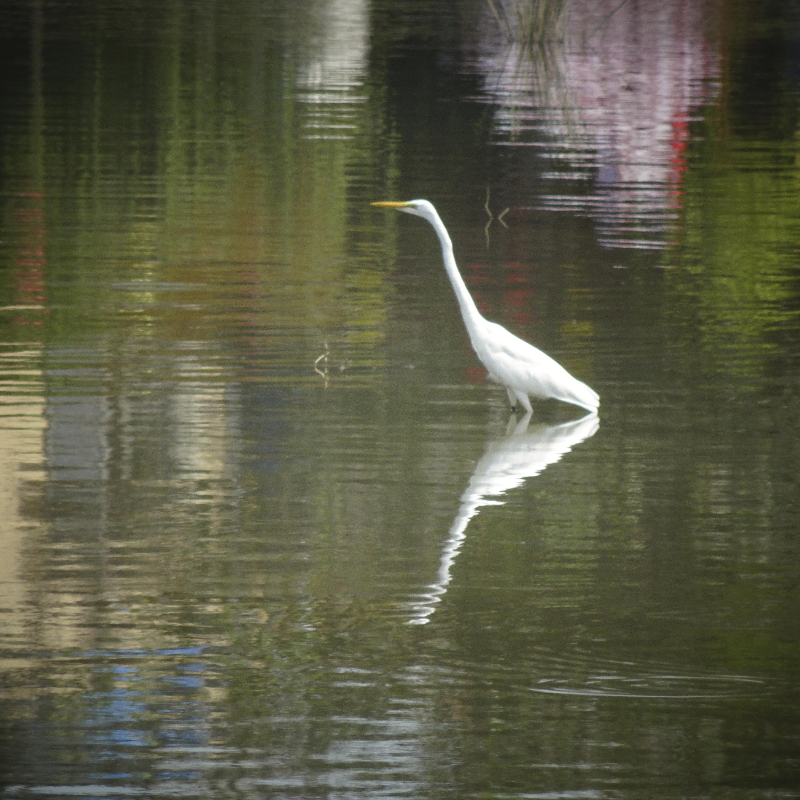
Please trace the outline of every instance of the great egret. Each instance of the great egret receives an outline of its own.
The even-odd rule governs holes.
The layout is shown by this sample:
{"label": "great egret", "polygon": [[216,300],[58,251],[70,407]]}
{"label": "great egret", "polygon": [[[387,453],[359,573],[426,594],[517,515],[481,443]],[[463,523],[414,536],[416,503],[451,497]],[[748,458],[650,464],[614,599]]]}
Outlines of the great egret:
{"label": "great egret", "polygon": [[529,414],[532,410],[529,397],[541,399],[552,398],[579,406],[594,412],[599,408],[599,397],[594,390],[568,373],[560,364],[538,349],[514,335],[501,326],[485,319],[478,310],[457,268],[449,235],[434,206],[427,200],[420,199],[405,202],[383,201],[371,203],[375,206],[395,209],[424,218],[432,225],[440,241],[445,268],[457,298],[472,345],[478,357],[487,369],[490,379],[505,387],[512,407],[522,406]]}

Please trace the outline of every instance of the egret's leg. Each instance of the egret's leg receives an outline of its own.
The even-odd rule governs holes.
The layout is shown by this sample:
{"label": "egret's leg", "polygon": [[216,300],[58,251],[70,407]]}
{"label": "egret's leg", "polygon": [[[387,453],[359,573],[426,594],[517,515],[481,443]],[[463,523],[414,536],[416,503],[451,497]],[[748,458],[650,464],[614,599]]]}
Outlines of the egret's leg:
{"label": "egret's leg", "polygon": [[514,392],[511,388],[506,388],[507,393],[511,407],[512,409],[516,409],[517,403],[517,398]]}
{"label": "egret's leg", "polygon": [[515,435],[520,435],[524,433],[527,429],[532,416],[532,412],[526,412],[524,416],[518,421],[517,421],[513,431]]}
{"label": "egret's leg", "polygon": [[527,414],[532,414],[532,407],[529,399],[527,395],[523,392],[514,389],[517,399]]}

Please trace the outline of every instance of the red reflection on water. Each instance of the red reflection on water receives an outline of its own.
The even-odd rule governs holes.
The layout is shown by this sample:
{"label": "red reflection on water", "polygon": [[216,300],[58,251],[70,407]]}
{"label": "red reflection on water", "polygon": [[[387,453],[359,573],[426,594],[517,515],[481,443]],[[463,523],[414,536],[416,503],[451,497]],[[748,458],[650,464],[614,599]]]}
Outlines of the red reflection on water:
{"label": "red reflection on water", "polygon": [[683,183],[684,177],[687,170],[687,160],[686,155],[689,139],[689,120],[684,116],[676,115],[672,121],[672,137],[671,142],[672,156],[670,160],[672,187],[669,193],[675,199],[674,207],[679,208],[682,204],[682,199],[684,194]]}
{"label": "red reflection on water", "polygon": [[510,318],[516,324],[522,326],[530,324],[533,319],[531,312],[533,294],[525,266],[517,261],[507,264],[508,271],[505,277],[504,291],[502,296],[503,308],[510,310]]}
{"label": "red reflection on water", "polygon": [[19,246],[14,259],[14,293],[13,306],[18,312],[11,319],[12,324],[39,326],[43,324],[42,314],[47,314],[45,289],[47,260],[46,253],[46,234],[47,230],[43,205],[45,194],[36,190],[19,191],[16,195],[24,205],[14,212],[17,230],[21,233]]}

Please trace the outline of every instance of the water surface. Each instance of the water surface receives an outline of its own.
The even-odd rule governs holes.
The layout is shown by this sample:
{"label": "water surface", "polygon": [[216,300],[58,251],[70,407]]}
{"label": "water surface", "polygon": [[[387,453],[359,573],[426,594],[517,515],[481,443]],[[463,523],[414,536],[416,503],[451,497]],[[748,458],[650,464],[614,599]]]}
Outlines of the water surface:
{"label": "water surface", "polygon": [[[4,797],[297,797],[766,798],[798,796],[798,446],[797,157],[796,18],[779,10],[703,3],[572,4],[544,41],[526,41],[506,4],[462,3],[239,2],[221,5],[17,3],[3,9],[0,216],[0,781]],[[371,200],[429,197],[450,229],[461,270],[483,313],[546,350],[601,394],[599,417],[554,402],[537,403],[531,421],[510,413],[504,391],[489,384],[469,345],[431,230],[422,221],[369,207]]]}

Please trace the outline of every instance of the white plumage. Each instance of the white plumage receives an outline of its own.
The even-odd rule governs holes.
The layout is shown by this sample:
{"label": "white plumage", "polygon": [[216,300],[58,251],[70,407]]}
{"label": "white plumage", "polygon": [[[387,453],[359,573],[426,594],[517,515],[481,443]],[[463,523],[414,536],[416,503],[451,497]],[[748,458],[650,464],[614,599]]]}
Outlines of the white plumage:
{"label": "white plumage", "polygon": [[488,371],[489,377],[506,388],[512,407],[522,406],[529,414],[532,410],[530,398],[544,399],[551,398],[576,405],[595,412],[599,407],[599,397],[595,391],[571,375],[552,358],[499,325],[485,319],[478,310],[457,268],[449,235],[433,205],[425,199],[403,202],[375,202],[373,206],[392,208],[421,217],[432,225],[440,241],[445,267],[458,301],[463,319],[475,352]]}

